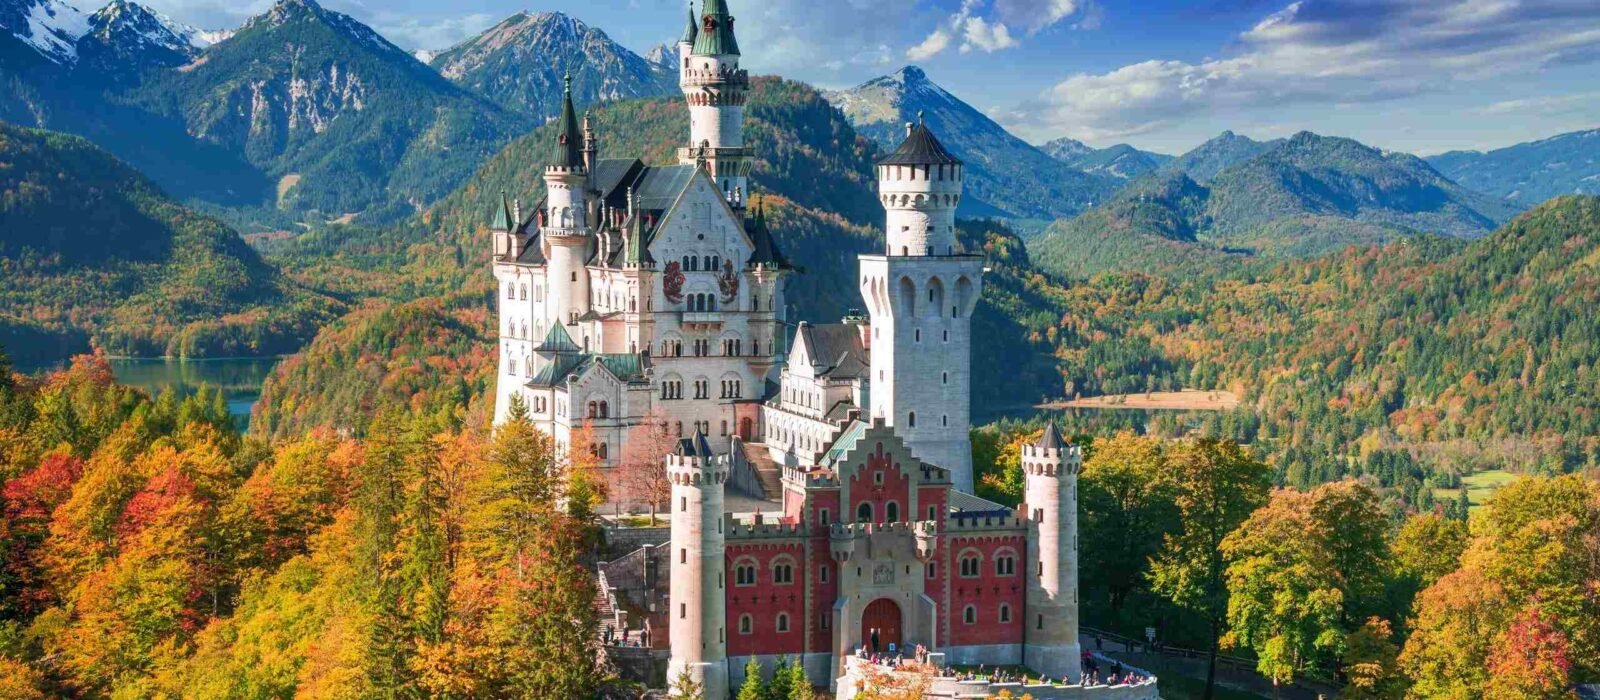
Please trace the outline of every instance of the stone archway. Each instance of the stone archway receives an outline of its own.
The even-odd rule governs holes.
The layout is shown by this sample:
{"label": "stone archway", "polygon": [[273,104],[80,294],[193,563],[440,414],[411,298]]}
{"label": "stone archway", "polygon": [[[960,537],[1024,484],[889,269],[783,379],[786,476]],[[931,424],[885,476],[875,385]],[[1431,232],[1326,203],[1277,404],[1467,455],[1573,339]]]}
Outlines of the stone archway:
{"label": "stone archway", "polygon": [[886,598],[879,598],[867,605],[863,612],[861,636],[863,646],[869,651],[873,651],[872,638],[873,629],[878,631],[878,647],[877,651],[887,653],[892,642],[898,650],[902,645],[902,615],[899,605],[893,600]]}

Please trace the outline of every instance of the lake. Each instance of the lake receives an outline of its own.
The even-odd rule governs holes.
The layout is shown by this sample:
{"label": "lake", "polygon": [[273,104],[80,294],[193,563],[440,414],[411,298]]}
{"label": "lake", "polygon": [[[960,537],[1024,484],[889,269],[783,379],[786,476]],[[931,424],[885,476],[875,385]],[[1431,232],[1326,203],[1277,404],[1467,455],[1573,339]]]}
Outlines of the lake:
{"label": "lake", "polygon": [[[258,399],[265,379],[281,358],[264,358],[177,359],[173,358],[128,358],[108,360],[118,381],[124,384],[141,388],[154,396],[168,386],[181,396],[195,393],[202,385],[222,390],[230,412],[234,416],[241,432],[247,427],[251,410]],[[57,368],[62,365],[40,367],[18,367],[19,371],[33,373]]]}

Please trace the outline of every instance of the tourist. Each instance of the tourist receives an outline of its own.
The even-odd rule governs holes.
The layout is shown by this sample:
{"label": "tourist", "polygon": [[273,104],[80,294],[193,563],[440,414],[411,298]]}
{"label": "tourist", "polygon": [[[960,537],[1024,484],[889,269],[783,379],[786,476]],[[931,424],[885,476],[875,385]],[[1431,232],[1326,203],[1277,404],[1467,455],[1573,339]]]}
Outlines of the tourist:
{"label": "tourist", "polygon": [[878,628],[872,628],[870,632],[870,642],[871,650],[875,656],[880,650],[880,637]]}

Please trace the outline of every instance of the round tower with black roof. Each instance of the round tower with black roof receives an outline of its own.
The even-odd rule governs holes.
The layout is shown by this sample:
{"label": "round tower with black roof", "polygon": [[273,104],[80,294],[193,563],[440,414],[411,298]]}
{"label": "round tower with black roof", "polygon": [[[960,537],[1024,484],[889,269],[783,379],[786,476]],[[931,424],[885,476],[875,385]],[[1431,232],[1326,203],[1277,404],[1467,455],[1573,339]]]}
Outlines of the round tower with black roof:
{"label": "round tower with black roof", "polygon": [[983,259],[962,251],[955,228],[955,211],[962,193],[963,163],[943,146],[924,122],[908,124],[904,143],[877,163],[880,198],[886,212],[885,254],[860,256],[860,285],[871,320],[869,348],[871,360],[870,413],[894,427],[921,460],[949,469],[954,487],[971,493],[973,487],[970,434],[971,316],[981,290]]}
{"label": "round tower with black roof", "polygon": [[585,153],[587,136],[581,129],[571,97],[571,78],[566,76],[562,111],[558,119],[556,156],[546,167],[543,176],[547,189],[545,215],[541,235],[548,248],[549,268],[545,318],[572,326],[589,308],[589,273],[586,265],[593,236],[588,219],[587,195],[589,168]]}

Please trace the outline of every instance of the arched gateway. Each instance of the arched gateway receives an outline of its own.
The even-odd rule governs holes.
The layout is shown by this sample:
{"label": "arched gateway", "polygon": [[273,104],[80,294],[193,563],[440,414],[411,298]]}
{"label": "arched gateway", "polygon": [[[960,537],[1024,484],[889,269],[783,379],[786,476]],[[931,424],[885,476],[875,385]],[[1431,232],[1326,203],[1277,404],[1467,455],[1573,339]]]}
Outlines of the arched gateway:
{"label": "arched gateway", "polygon": [[863,645],[868,649],[872,650],[873,630],[877,630],[878,651],[887,652],[891,643],[897,648],[901,647],[902,618],[900,608],[896,602],[887,598],[880,598],[871,602],[863,611],[861,637]]}

